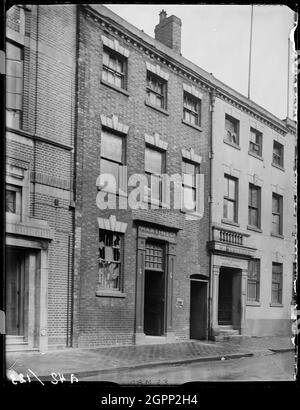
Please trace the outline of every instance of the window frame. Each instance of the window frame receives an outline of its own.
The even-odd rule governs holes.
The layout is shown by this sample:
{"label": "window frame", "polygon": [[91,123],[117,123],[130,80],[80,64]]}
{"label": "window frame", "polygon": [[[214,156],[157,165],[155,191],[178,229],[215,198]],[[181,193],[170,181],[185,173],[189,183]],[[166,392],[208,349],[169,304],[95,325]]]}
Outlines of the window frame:
{"label": "window frame", "polygon": [[[248,199],[248,226],[256,228],[261,229],[261,187],[257,185],[250,183],[249,182]],[[253,225],[251,222],[250,213],[251,210],[256,210],[257,214],[257,225]],[[254,190],[257,192],[257,207],[255,207],[251,202],[251,197],[252,199],[251,191]]]}
{"label": "window frame", "polygon": [[[201,127],[201,99],[200,99],[184,90],[183,93],[183,120],[192,126]],[[189,99],[195,103],[197,107],[196,111],[192,110],[189,108],[185,106],[185,99]],[[187,119],[186,120],[185,113],[188,112],[191,116],[192,114],[196,118],[195,123],[192,122]]]}
{"label": "window frame", "polygon": [[[185,158],[182,158],[182,163],[181,161],[182,167],[182,191],[181,206],[181,210],[187,213],[191,213],[193,214],[197,213],[197,196],[198,194],[196,177],[200,172],[200,164],[197,163],[193,161],[189,160]],[[184,188],[188,188],[193,190],[194,196],[195,206],[194,210],[185,208],[184,199]],[[185,182],[183,176],[184,175],[183,170],[183,164],[189,164],[193,166],[194,168],[194,174],[193,183],[191,184]]]}
{"label": "window frame", "polygon": [[[146,143],[145,148],[145,154],[144,158],[145,162],[144,171],[147,178],[148,184],[148,188],[147,201],[148,203],[152,203],[152,202],[156,204],[162,205],[162,196],[163,192],[162,179],[162,174],[164,174],[166,169],[166,153],[165,151],[153,146]],[[162,173],[158,174],[148,171],[146,171],[146,154],[147,150],[152,151],[158,152],[161,156],[161,172]],[[155,175],[154,176],[159,178],[159,199],[155,198],[152,198],[151,183],[151,175]]]}
{"label": "window frame", "polygon": [[[166,111],[168,106],[167,101],[168,81],[161,77],[155,74],[149,70],[147,70],[146,77],[146,103],[151,106]],[[157,82],[161,82],[163,88],[162,93],[160,93],[154,89],[149,86],[149,77],[153,79]],[[160,98],[161,98],[161,105],[153,104],[150,100],[150,93],[151,93]]]}
{"label": "window frame", "polygon": [[[6,126],[17,129],[22,130],[23,113],[24,87],[24,46],[10,39],[6,39],[6,57],[5,61],[6,69],[6,102],[5,106],[6,112]],[[9,71],[8,66],[9,62],[21,63],[21,72],[20,77],[8,74]],[[8,108],[7,106],[8,94],[19,96],[21,108]],[[17,83],[17,79],[21,80],[21,89],[20,93],[8,91],[8,81],[10,78],[14,80],[15,87]],[[20,60],[8,58],[8,54],[7,49],[9,44],[10,45],[18,49],[20,53]],[[10,113],[12,113],[12,117],[10,119]]]}
{"label": "window frame", "polygon": [[[249,147],[249,151],[250,153],[260,157],[262,157],[262,148],[263,136],[262,132],[259,131],[252,127],[250,127],[250,132]],[[252,135],[255,134],[255,139],[256,141],[254,143],[251,139],[251,135]],[[259,148],[258,152],[254,151],[256,150],[251,147],[254,146],[258,146]],[[259,142],[257,142],[257,138],[259,139]]]}
{"label": "window frame", "polygon": [[[248,266],[247,287],[247,303],[259,303],[260,301],[260,276],[261,266],[260,259],[250,259],[248,262]],[[255,298],[250,298],[249,295],[249,286],[250,284],[255,286]],[[257,277],[255,278],[251,277],[251,273],[255,272],[253,273],[257,272]],[[255,268],[251,265],[255,265],[256,263],[257,267]]]}
{"label": "window frame", "polygon": [[[120,174],[120,167],[125,166],[126,164],[126,139],[122,134],[108,128],[104,127],[103,126],[101,130],[100,149],[100,174],[101,172],[101,161],[103,160],[118,165],[118,183],[116,186],[116,192],[112,192],[108,189],[106,188],[102,189],[106,192],[112,193],[118,195],[123,186],[120,185],[120,178],[119,180]],[[111,135],[120,139],[122,144],[121,153],[121,162],[118,161],[107,157],[102,155],[102,144],[101,146],[102,140],[102,133],[104,133],[108,135]]]}
{"label": "window frame", "polygon": [[[271,233],[274,235],[280,235],[281,237],[283,230],[283,196],[276,193],[272,192],[272,228]],[[275,232],[274,229],[274,216],[279,216],[279,221],[278,228],[279,226],[278,232]],[[278,201],[279,213],[278,211],[274,211],[273,206],[273,201],[275,197]]]}
{"label": "window frame", "polygon": [[[102,64],[102,81],[122,90],[128,91],[127,90],[128,76],[128,60],[129,59],[124,56],[104,45],[103,47]],[[123,72],[120,72],[110,67],[104,63],[104,54],[108,54],[108,59],[114,59],[118,61],[122,64],[123,68]],[[115,81],[113,82],[109,81],[108,76],[104,79],[104,73],[108,73],[108,72],[112,74],[114,76],[114,80],[118,76],[121,80],[121,86],[117,85],[116,85]]]}
{"label": "window frame", "polygon": [[[274,165],[276,167],[284,168],[284,145],[275,140],[273,140],[273,146],[272,161],[272,165]],[[275,152],[276,146],[280,151],[280,153],[279,154]],[[277,157],[277,160],[274,160],[274,155],[276,159]],[[278,163],[277,161],[278,159]]]}
{"label": "window frame", "polygon": [[[271,293],[271,305],[282,305],[283,287],[283,265],[282,263],[272,262],[272,274]],[[275,284],[279,285],[277,290],[275,291],[279,294],[276,296],[278,296],[276,300],[273,299],[273,291],[274,293],[273,286]],[[274,280],[274,275],[279,275],[280,281]],[[273,271],[276,269],[273,269],[278,267],[279,271]]]}
{"label": "window frame", "polygon": [[[226,197],[224,191],[223,194],[223,218],[227,221],[233,222],[234,223],[238,223],[238,178],[232,176],[227,174],[224,174],[224,177],[223,182],[224,184],[224,179],[227,179],[229,185],[229,180],[232,180],[235,184],[235,196],[234,200],[227,196]],[[225,205],[225,200],[234,203],[234,218],[233,220],[224,215]]]}
{"label": "window frame", "polygon": [[22,209],[23,209],[22,205],[23,197],[22,186],[18,185],[14,185],[9,183],[6,183],[5,188],[5,194],[6,196],[6,191],[11,191],[16,193],[16,212],[10,212],[6,210],[6,200],[5,203],[5,212],[9,219],[19,223],[22,219]]}
{"label": "window frame", "polygon": [[[239,137],[240,131],[240,121],[232,116],[226,113],[225,114],[225,129],[224,142],[234,146],[236,147],[240,147],[240,135]],[[231,133],[231,131],[226,129],[227,121],[231,122],[231,123],[236,125],[236,138],[237,142],[235,142],[228,138],[228,132]]]}
{"label": "window frame", "polygon": [[[98,259],[97,257],[98,264],[98,288],[97,293],[101,294],[101,293],[105,294],[110,292],[117,295],[123,293],[124,287],[124,234],[120,232],[110,231],[112,230],[98,229]],[[119,252],[120,256],[119,261],[112,262],[119,264],[119,282],[117,288],[111,287],[106,287],[101,285],[100,276],[100,259],[102,259],[100,256],[100,237],[101,233],[104,235],[108,235],[113,237],[115,235],[119,236],[120,240]],[[107,260],[103,259],[105,261]],[[113,246],[112,247],[114,250]]]}

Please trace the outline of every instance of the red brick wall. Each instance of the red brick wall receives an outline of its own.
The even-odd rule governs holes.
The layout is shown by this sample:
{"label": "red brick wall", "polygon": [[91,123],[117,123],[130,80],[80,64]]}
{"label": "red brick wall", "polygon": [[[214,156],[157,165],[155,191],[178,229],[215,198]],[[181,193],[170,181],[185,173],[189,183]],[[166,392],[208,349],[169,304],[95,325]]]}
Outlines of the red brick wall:
{"label": "red brick wall", "polygon": [[[79,86],[78,99],[77,158],[76,193],[76,208],[77,244],[75,266],[76,287],[78,298],[75,309],[78,343],[83,346],[120,343],[131,343],[134,332],[135,288],[136,274],[136,230],[133,224],[133,218],[139,216],[156,224],[160,219],[162,225],[176,224],[181,227],[177,239],[177,262],[174,277],[174,291],[173,304],[175,333],[180,338],[189,338],[189,321],[190,275],[197,273],[209,275],[209,260],[206,248],[209,232],[208,226],[209,140],[209,96],[203,89],[202,114],[202,132],[182,124],[183,82],[190,84],[188,80],[178,75],[164,66],[163,69],[169,72],[168,91],[168,117],[145,105],[146,61],[153,62],[150,57],[118,38],[125,47],[131,49],[128,61],[128,97],[100,83],[101,77],[102,55],[101,25],[82,13],[80,17],[79,40],[79,59],[78,72]],[[169,143],[167,154],[167,174],[181,173],[181,148],[194,148],[195,152],[202,156],[201,172],[205,174],[205,210],[203,219],[195,221],[185,221],[184,214],[179,211],[136,211],[132,213],[130,210],[101,211],[96,208],[96,180],[99,173],[100,155],[101,114],[118,116],[120,121],[130,127],[126,138],[128,175],[144,172],[144,151],[145,147],[144,134],[158,132],[163,140]],[[126,298],[97,297],[95,293],[98,276],[97,264],[98,246],[98,234],[97,215],[106,218],[113,213],[121,221],[128,223],[125,239],[124,280],[124,290]],[[183,308],[176,308],[176,296],[184,300]]]}

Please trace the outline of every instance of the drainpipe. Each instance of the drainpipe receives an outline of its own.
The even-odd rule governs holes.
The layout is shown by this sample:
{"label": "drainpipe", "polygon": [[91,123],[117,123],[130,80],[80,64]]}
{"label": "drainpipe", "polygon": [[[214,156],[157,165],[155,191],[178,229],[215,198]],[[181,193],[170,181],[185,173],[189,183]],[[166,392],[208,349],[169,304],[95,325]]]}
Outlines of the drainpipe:
{"label": "drainpipe", "polygon": [[[39,31],[39,5],[37,5],[36,12],[36,48],[35,75],[35,102],[34,123],[34,136],[36,136],[37,130],[37,109],[38,87],[38,53]],[[33,197],[32,210],[32,214],[33,218],[35,216],[35,212],[36,190],[36,139],[34,139],[34,146],[33,167]]]}
{"label": "drainpipe", "polygon": [[[209,177],[209,241],[213,241],[212,228],[212,221],[213,199],[213,176],[214,154],[214,143],[213,139],[214,127],[213,129],[214,121],[214,117],[215,95],[215,90],[211,90],[209,94],[210,98],[210,141],[209,162],[210,166]],[[208,306],[209,328],[209,338],[212,336],[211,331],[211,320],[212,320],[211,316],[212,296],[212,289],[213,271],[212,256],[210,251],[209,256],[209,270],[210,274],[209,287],[209,301]]]}
{"label": "drainpipe", "polygon": [[78,341],[73,339],[77,337],[77,329],[74,325],[74,318],[77,322],[77,316],[75,319],[75,310],[77,310],[78,299],[77,298],[78,286],[75,286],[75,281],[74,277],[75,271],[75,247],[76,237],[75,233],[76,227],[76,208],[77,186],[77,166],[78,152],[77,148],[78,134],[78,113],[79,79],[79,71],[78,67],[79,55],[79,42],[80,38],[79,34],[80,26],[80,14],[79,5],[75,5],[75,40],[76,44],[75,59],[75,71],[74,100],[71,101],[74,112],[74,126],[73,131],[74,135],[73,142],[73,156],[72,160],[73,166],[71,167],[72,171],[72,186],[73,196],[70,208],[72,211],[72,232],[70,236],[72,236],[72,240],[71,253],[72,255],[70,263],[70,276],[68,289],[70,301],[70,311],[67,317],[70,317],[70,321],[68,339],[68,347],[74,347]]}

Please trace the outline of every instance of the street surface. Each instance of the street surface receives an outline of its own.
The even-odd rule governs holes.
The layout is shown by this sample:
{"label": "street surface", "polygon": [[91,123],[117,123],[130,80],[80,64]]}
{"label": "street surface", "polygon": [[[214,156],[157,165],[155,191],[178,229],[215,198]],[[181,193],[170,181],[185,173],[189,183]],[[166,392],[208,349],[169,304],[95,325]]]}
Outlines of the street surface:
{"label": "street surface", "polygon": [[151,368],[132,370],[120,370],[84,378],[79,377],[79,381],[108,381],[120,384],[135,384],[164,385],[181,384],[193,381],[294,381],[294,375],[295,357],[294,352],[272,353],[265,355],[220,361],[199,362],[186,365],[172,366],[162,366]]}

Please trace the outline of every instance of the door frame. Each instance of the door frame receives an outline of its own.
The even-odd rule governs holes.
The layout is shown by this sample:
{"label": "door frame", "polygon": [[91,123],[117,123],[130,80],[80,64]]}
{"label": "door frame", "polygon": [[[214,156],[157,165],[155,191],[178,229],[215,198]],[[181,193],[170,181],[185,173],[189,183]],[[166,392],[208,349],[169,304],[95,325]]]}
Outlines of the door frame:
{"label": "door frame", "polygon": [[[166,336],[167,330],[166,324],[167,312],[167,299],[168,301],[167,286],[166,269],[165,267],[163,271],[162,271],[147,269],[145,269],[145,274],[144,272],[145,278],[145,284],[146,282],[146,275],[151,273],[152,272],[163,275],[162,281],[163,289],[162,296],[164,300],[163,303],[163,308],[161,314],[161,318],[162,316],[163,323],[161,327],[163,332],[159,335],[156,336],[164,337]],[[144,313],[145,311],[145,294],[144,295]],[[145,314],[144,316],[144,324],[145,322]],[[148,335],[144,332],[146,336]],[[145,288],[144,287],[144,291],[145,293]]]}
{"label": "door frame", "polygon": [[[207,340],[208,339],[209,331],[209,306],[208,302],[209,290],[209,281],[210,280],[196,277],[191,277],[194,276],[199,276],[197,275],[191,275],[190,280],[190,296],[191,294],[191,290],[192,282],[201,282],[205,284],[206,288],[206,293],[205,291],[206,296],[205,298],[206,302],[205,303],[206,307],[205,324],[205,339],[203,340]],[[191,314],[191,299],[190,301],[190,316]],[[191,334],[191,327],[190,329],[190,336]]]}
{"label": "door frame", "polygon": [[165,303],[165,318],[164,322],[165,330],[165,335],[164,339],[167,341],[175,341],[175,334],[173,330],[173,313],[174,309],[173,304],[173,279],[176,268],[176,249],[177,233],[178,229],[168,228],[164,226],[151,224],[140,220],[135,220],[137,227],[137,249],[136,294],[135,317],[135,344],[143,344],[146,340],[146,336],[144,332],[144,295],[145,273],[145,263],[146,241],[151,240],[165,243],[165,290],[166,294]]}
{"label": "door frame", "polygon": [[39,241],[17,238],[12,235],[6,235],[6,247],[10,247],[23,248],[26,255],[24,259],[28,258],[28,266],[29,296],[34,294],[33,303],[29,303],[28,320],[28,337],[27,342],[24,346],[24,350],[31,349],[36,349],[42,352],[47,351],[48,347],[48,314],[47,310],[48,288],[48,246],[46,241]]}

